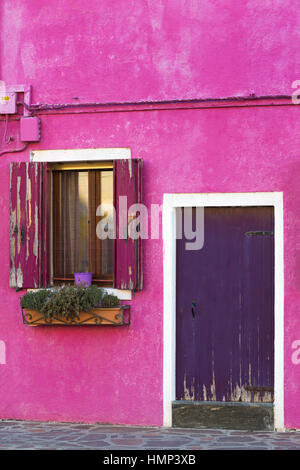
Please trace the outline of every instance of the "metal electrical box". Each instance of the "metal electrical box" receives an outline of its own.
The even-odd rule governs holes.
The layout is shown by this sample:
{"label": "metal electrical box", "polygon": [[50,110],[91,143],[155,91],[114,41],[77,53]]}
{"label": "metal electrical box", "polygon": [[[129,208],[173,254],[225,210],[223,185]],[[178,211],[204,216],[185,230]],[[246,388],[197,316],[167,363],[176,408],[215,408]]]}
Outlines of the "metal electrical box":
{"label": "metal electrical box", "polygon": [[14,92],[8,92],[0,91],[0,114],[14,114],[17,112],[16,105],[16,93]]}
{"label": "metal electrical box", "polygon": [[36,142],[40,141],[41,135],[41,122],[39,118],[37,117],[22,117],[20,120],[20,140],[24,142]]}

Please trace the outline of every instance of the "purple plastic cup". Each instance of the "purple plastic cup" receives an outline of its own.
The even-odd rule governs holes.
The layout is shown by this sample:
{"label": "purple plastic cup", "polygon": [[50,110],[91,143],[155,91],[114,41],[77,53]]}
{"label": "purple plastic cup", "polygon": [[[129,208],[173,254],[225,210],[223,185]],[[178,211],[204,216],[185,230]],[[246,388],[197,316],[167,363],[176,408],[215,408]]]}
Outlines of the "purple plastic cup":
{"label": "purple plastic cup", "polygon": [[87,287],[91,285],[92,281],[92,273],[90,272],[88,273],[74,273],[75,282],[76,286],[83,286]]}

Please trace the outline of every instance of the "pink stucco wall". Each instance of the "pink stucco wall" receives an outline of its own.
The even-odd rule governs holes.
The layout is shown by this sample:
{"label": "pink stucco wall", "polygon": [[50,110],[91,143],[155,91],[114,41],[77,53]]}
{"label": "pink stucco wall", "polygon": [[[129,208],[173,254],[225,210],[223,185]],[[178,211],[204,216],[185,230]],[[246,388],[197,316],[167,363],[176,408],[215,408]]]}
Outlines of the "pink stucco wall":
{"label": "pink stucco wall", "polygon": [[300,61],[298,49],[300,12],[297,0],[200,0],[96,0],[87,3],[83,0],[41,2],[40,0],[2,0],[0,12],[1,29],[1,76],[11,82],[28,82],[34,86],[34,102],[65,102],[77,97],[82,101],[128,101],[245,95],[289,94],[291,82],[296,79]]}
{"label": "pink stucco wall", "polygon": [[[10,161],[29,160],[29,149],[93,148],[98,147],[131,147],[132,156],[144,159],[144,203],[162,204],[163,193],[213,192],[284,191],[285,261],[285,427],[300,429],[300,365],[293,359],[292,343],[300,338],[300,318],[298,314],[300,295],[300,243],[299,239],[300,159],[299,106],[215,109],[146,111],[73,114],[46,114],[42,116],[42,140],[21,154],[3,156],[0,160],[0,235],[1,257],[0,282],[0,339],[6,343],[6,362],[0,365],[0,418],[161,425],[163,416],[162,401],[163,299],[162,280],[163,258],[162,240],[147,240],[144,244],[144,290],[132,299],[132,325],[128,328],[28,328],[22,324],[17,293],[9,288],[9,165]],[[159,1],[96,1],[87,8],[83,0],[73,0],[69,5],[59,0],[43,5],[37,0],[4,0],[0,7],[1,29],[0,78],[8,84],[27,83],[33,85],[33,102],[47,102],[164,100],[245,95],[292,94],[291,84],[296,78],[300,58],[297,48],[297,26],[300,20],[300,12],[294,0],[232,2],[179,0]],[[17,137],[17,123],[10,123],[10,132]],[[5,124],[0,120],[0,136]]]}

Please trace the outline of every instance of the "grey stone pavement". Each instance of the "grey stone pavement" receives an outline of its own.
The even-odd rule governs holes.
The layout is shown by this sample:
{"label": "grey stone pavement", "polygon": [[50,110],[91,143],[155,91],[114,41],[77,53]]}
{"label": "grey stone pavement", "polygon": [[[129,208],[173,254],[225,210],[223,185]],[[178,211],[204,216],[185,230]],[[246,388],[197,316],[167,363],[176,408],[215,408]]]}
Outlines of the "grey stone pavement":
{"label": "grey stone pavement", "polygon": [[294,431],[288,431],[283,433],[269,432],[255,432],[220,430],[144,427],[120,426],[94,424],[62,423],[49,423],[0,420],[0,450],[123,450],[238,450],[300,450],[300,432]]}

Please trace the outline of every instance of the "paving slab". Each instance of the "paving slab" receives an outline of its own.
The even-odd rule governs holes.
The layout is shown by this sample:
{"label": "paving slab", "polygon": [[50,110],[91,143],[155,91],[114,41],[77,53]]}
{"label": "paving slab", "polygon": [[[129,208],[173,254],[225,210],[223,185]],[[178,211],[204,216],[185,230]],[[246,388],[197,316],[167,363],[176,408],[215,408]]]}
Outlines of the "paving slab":
{"label": "paving slab", "polygon": [[103,425],[99,424],[59,423],[0,420],[0,450],[7,450],[51,450],[83,449],[88,450],[165,450],[256,450],[262,449],[271,450],[300,450],[300,431],[287,431],[283,433],[269,432],[254,432],[208,429],[169,428]]}

